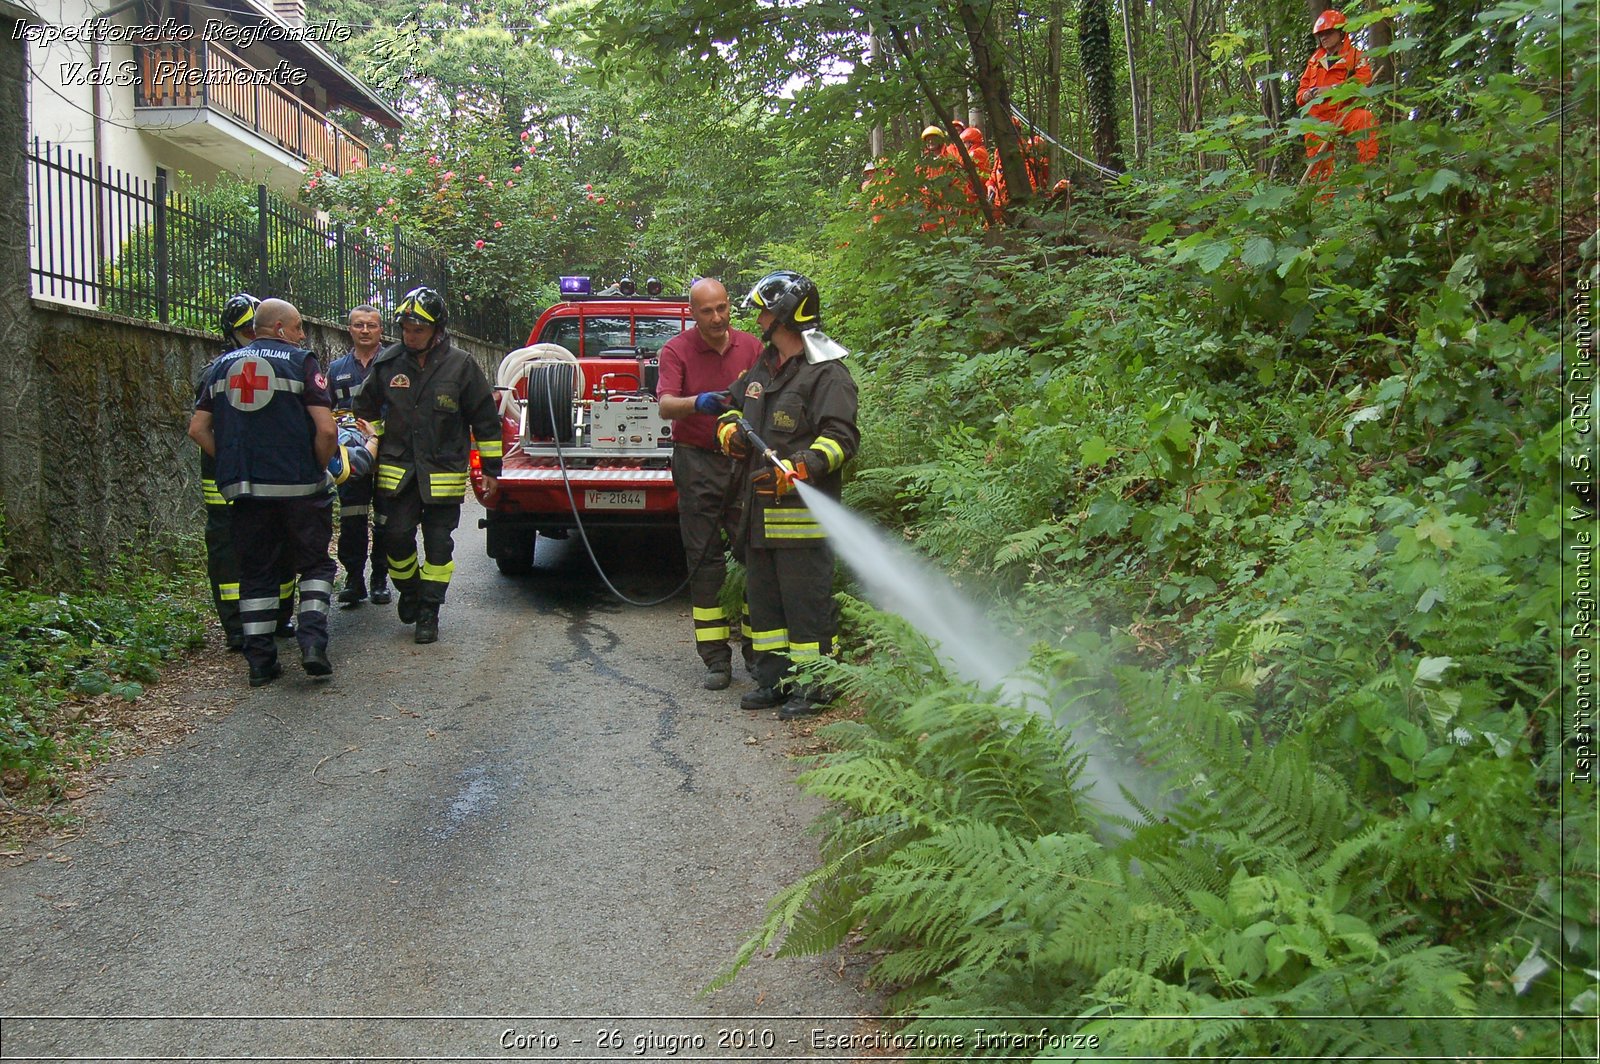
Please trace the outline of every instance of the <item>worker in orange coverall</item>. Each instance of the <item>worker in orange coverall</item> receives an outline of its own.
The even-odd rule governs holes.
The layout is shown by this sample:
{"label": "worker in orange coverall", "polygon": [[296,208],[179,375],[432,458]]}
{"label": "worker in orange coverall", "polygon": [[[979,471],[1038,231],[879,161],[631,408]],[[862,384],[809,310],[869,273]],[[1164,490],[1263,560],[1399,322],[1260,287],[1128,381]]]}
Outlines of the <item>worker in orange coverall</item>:
{"label": "worker in orange coverall", "polygon": [[[1352,101],[1332,102],[1315,102],[1352,78],[1364,86],[1372,82],[1372,71],[1364,53],[1354,46],[1344,28],[1347,18],[1338,10],[1325,10],[1316,19],[1313,32],[1319,47],[1309,60],[1297,93],[1297,102],[1302,108],[1309,104],[1310,117],[1336,125],[1344,135],[1356,137],[1359,162],[1369,163],[1376,159],[1378,151],[1377,122],[1370,110],[1352,105]],[[1311,161],[1306,174],[1307,179],[1320,182],[1327,180],[1334,168],[1332,145],[1316,133],[1306,133],[1305,138],[1307,158]]]}

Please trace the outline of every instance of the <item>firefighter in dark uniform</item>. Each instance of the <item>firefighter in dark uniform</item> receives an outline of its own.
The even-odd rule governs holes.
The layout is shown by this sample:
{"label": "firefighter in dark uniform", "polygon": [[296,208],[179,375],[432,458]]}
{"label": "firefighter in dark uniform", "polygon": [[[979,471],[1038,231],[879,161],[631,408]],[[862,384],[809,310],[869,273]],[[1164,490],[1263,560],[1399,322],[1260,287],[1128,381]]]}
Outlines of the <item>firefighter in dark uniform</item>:
{"label": "firefighter in dark uniform", "polygon": [[[240,589],[238,567],[232,543],[232,513],[230,503],[217,488],[214,457],[201,451],[201,484],[206,513],[205,538],[208,578],[216,611],[224,632],[228,651],[242,651],[244,647],[243,625],[240,619]],[[220,332],[227,346],[225,354],[254,340],[254,314],[260,301],[248,293],[237,293],[227,301],[220,315]],[[285,638],[295,635],[292,614],[294,586],[292,573],[284,573],[279,591],[280,601],[276,634]]]}
{"label": "firefighter in dark uniform", "polygon": [[[345,586],[336,597],[341,607],[355,607],[368,597],[369,585],[366,575],[369,557],[369,529],[372,543],[370,589],[371,601],[378,605],[390,602],[382,544],[383,514],[373,506],[374,485],[372,476],[364,474],[346,479],[339,487],[340,509],[337,553],[340,566],[345,570]],[[330,365],[327,373],[336,416],[353,412],[355,395],[364,383],[381,345],[381,323],[377,308],[363,304],[349,312],[348,327],[354,345],[350,351]]]}
{"label": "firefighter in dark uniform", "polygon": [[[386,517],[384,544],[390,576],[400,595],[398,609],[401,622],[415,625],[414,638],[418,644],[437,641],[439,612],[454,568],[452,531],[457,527],[467,488],[473,436],[481,461],[486,500],[497,495],[502,453],[501,422],[495,397],[480,367],[466,353],[453,348],[446,331],[447,315],[443,298],[431,288],[419,287],[405,295],[395,311],[403,339],[380,353],[355,403],[356,416],[371,423],[380,437],[377,489]],[[424,551],[419,565],[415,538],[420,525]]]}
{"label": "firefighter in dark uniform", "polygon": [[[823,690],[786,683],[793,665],[837,652],[838,613],[832,592],[834,561],[824,533],[793,487],[798,480],[837,500],[841,492],[843,467],[859,446],[856,386],[842,359],[846,352],[821,332],[820,294],[812,280],[791,271],[776,271],[759,280],[745,301],[759,309],[758,321],[766,347],[755,366],[735,380],[728,393],[731,409],[718,420],[718,439],[723,451],[746,461],[745,508],[747,591],[756,661],[754,675],[759,687],[741,698],[741,709],[758,710],[779,706],[780,720],[820,714],[829,698]],[[739,423],[742,418],[775,453],[781,469],[765,456],[751,454],[751,442]]]}
{"label": "firefighter in dark uniform", "polygon": [[277,621],[280,564],[285,557],[299,579],[300,610],[297,633],[305,672],[320,679],[333,673],[327,655],[329,606],[336,567],[327,550],[331,539],[332,483],[327,466],[337,452],[338,441],[327,384],[314,354],[304,347],[305,335],[299,311],[283,300],[269,299],[256,307],[256,340],[214,362],[203,380],[188,434],[215,460],[218,492],[232,503],[232,537],[240,575],[240,606],[251,687],[269,685],[282,671],[273,637]]}

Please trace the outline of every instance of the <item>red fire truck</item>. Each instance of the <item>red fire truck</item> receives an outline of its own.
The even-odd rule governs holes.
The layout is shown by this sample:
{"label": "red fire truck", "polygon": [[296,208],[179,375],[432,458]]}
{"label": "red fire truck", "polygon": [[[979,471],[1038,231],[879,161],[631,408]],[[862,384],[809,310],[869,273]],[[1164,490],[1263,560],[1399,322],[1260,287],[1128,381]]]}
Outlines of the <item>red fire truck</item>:
{"label": "red fire truck", "polygon": [[[562,277],[562,300],[542,313],[524,346],[503,358],[495,386],[501,402],[504,462],[499,495],[480,524],[486,529],[487,551],[503,574],[520,575],[531,571],[537,535],[564,539],[573,528],[674,527],[677,520],[677,497],[670,473],[670,425],[656,410],[657,355],[662,345],[693,324],[687,298],[662,296],[660,284],[652,279],[641,295],[628,279],[605,291],[592,294],[588,278]],[[482,499],[481,481],[474,475],[474,485]]]}

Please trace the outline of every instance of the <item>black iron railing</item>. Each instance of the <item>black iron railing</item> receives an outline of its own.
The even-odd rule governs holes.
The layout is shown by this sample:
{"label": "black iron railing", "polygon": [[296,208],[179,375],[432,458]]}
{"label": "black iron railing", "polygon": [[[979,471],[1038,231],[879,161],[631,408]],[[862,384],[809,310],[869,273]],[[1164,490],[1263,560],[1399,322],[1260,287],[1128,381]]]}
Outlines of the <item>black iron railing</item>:
{"label": "black iron railing", "polygon": [[237,195],[187,195],[170,189],[164,170],[151,182],[35,139],[28,150],[31,280],[35,296],[133,317],[214,331],[221,306],[234,291],[288,299],[308,316],[341,321],[352,307],[370,303],[387,312],[408,289],[424,283],[440,289],[451,306],[453,331],[499,346],[518,347],[527,335],[524,317],[503,301],[472,299],[452,292],[447,261],[407,240],[398,226],[385,234],[327,221],[259,185]]}

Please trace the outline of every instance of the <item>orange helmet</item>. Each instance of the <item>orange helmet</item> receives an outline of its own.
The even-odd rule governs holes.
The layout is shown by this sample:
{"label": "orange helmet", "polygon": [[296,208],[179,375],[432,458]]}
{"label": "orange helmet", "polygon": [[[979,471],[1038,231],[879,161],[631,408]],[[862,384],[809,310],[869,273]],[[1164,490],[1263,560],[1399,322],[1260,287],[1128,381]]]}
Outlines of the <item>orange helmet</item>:
{"label": "orange helmet", "polygon": [[960,132],[960,139],[970,148],[983,144],[983,135],[981,130],[976,127],[968,126]]}
{"label": "orange helmet", "polygon": [[931,137],[942,138],[946,137],[946,132],[940,125],[929,125],[921,132],[921,139],[925,141]]}
{"label": "orange helmet", "polygon": [[1338,10],[1328,9],[1320,13],[1314,24],[1313,35],[1318,35],[1329,30],[1338,29],[1342,31],[1347,21],[1345,15]]}

